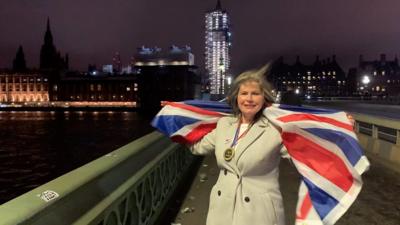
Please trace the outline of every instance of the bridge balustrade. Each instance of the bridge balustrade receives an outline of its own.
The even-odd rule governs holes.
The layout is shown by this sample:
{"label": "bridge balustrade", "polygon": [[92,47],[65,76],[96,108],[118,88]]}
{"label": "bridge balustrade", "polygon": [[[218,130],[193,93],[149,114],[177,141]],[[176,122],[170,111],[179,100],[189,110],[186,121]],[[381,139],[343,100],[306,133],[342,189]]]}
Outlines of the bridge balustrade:
{"label": "bridge balustrade", "polygon": [[167,138],[157,132],[153,132],[83,166],[10,201],[0,205],[0,225],[12,225],[16,224],[43,225],[83,224],[102,225],[149,225],[155,223],[185,172],[189,170],[196,158],[180,145],[173,143]]}
{"label": "bridge balustrade", "polygon": [[356,121],[356,131],[358,135],[361,144],[367,152],[369,152],[389,163],[391,167],[399,171],[400,171],[400,121],[392,119],[361,114],[352,113]]}

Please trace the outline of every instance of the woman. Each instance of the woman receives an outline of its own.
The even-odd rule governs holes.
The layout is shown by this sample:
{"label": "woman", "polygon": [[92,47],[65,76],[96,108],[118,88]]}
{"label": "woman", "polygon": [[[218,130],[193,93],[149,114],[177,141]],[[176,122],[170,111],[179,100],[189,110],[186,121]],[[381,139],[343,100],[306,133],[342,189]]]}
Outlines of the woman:
{"label": "woman", "polygon": [[219,120],[215,129],[189,148],[195,154],[215,154],[220,171],[218,180],[211,192],[209,209],[207,219],[207,225],[244,225],[248,224],[261,225],[284,225],[284,219],[283,205],[278,180],[279,174],[280,150],[283,146],[279,131],[263,115],[263,109],[274,102],[270,86],[263,77],[267,67],[257,71],[248,71],[238,76],[234,82],[228,101],[232,108],[234,116],[224,117]]}

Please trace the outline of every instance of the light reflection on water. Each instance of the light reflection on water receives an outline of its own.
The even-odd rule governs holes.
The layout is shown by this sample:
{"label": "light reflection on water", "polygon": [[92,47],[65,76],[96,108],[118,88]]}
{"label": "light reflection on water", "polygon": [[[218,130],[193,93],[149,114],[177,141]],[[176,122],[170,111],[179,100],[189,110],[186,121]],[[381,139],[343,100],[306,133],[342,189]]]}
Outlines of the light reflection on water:
{"label": "light reflection on water", "polygon": [[122,146],[152,131],[149,121],[135,112],[85,112],[81,111],[67,112],[21,112],[0,112],[0,204],[59,176]]}

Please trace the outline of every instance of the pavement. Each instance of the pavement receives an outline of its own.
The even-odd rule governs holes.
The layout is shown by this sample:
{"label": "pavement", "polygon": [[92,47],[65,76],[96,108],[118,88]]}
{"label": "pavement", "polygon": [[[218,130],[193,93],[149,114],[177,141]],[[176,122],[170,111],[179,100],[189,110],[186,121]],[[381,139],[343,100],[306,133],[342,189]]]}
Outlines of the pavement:
{"label": "pavement", "polygon": [[[377,161],[370,159],[371,165],[370,170],[363,175],[364,186],[360,194],[357,199],[346,213],[335,225],[400,225],[400,173],[389,169]],[[193,182],[181,205],[180,209],[174,220],[169,223],[172,225],[205,225],[209,201],[209,195],[212,187],[216,182],[219,171],[214,156],[206,156],[203,161]],[[298,174],[291,162],[286,159],[282,159],[280,167],[280,179],[281,191],[283,196],[286,218],[286,224],[290,225],[294,223],[298,189],[300,182]]]}

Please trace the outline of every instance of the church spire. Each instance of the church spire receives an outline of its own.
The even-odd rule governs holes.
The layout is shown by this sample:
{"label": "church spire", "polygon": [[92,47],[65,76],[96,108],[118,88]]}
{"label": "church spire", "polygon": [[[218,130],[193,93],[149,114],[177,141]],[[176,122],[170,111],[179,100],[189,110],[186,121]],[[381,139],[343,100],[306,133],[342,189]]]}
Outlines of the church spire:
{"label": "church spire", "polygon": [[55,68],[58,63],[57,52],[55,47],[53,43],[53,38],[51,33],[50,24],[50,20],[48,16],[47,21],[47,25],[44,37],[44,42],[41,49],[40,58],[40,68],[43,69],[48,69]]}
{"label": "church spire", "polygon": [[53,44],[53,40],[50,27],[50,20],[48,16],[47,21],[47,26],[44,40],[45,42],[45,44],[51,45]]}
{"label": "church spire", "polygon": [[221,11],[222,9],[221,3],[220,0],[217,0],[217,4],[215,10],[216,11]]}

